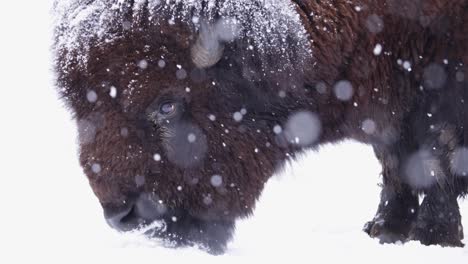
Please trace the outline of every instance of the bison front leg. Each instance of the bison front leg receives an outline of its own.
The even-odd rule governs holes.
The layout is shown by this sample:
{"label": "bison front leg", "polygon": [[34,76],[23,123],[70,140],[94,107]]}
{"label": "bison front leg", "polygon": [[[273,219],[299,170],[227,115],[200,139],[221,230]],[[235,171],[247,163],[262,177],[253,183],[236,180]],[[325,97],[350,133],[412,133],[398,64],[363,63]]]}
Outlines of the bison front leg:
{"label": "bison front leg", "polygon": [[441,189],[437,186],[428,191],[420,207],[417,219],[414,224],[413,228],[410,232],[409,239],[419,241],[425,245],[436,245],[457,247],[461,247],[465,245],[460,241],[463,239],[463,230],[461,221],[461,217],[457,200],[457,195],[451,194]]}
{"label": "bison front leg", "polygon": [[405,187],[400,190],[395,190],[392,186],[384,184],[381,194],[381,200],[376,214],[373,220],[365,224],[364,231],[374,238],[378,238],[381,243],[394,243],[399,241],[404,242],[407,240],[412,224],[416,218],[419,205],[418,204],[418,197],[409,190],[409,188]]}
{"label": "bison front leg", "polygon": [[[463,157],[454,158],[454,152],[458,147],[457,142],[458,140],[455,128],[447,124],[434,126],[427,134],[417,133],[414,134],[422,134],[424,139],[419,150],[406,160],[405,180],[414,188],[423,192],[425,196],[419,208],[418,216],[410,232],[409,239],[419,241],[425,245],[457,246],[462,246],[463,232],[460,213],[457,198],[467,191],[465,180],[455,173],[458,173],[458,166]],[[446,116],[439,116],[439,120],[443,120]],[[425,123],[422,127],[429,127]]]}
{"label": "bison front leg", "polygon": [[399,241],[403,242],[407,240],[412,225],[417,215],[419,204],[418,195],[410,189],[408,185],[401,183],[400,170],[399,172],[400,165],[398,153],[387,149],[382,149],[378,147],[374,147],[375,152],[382,165],[383,169],[382,173],[383,181],[380,203],[376,214],[373,220],[365,224],[364,231],[374,238],[378,238],[381,243],[394,243]]}

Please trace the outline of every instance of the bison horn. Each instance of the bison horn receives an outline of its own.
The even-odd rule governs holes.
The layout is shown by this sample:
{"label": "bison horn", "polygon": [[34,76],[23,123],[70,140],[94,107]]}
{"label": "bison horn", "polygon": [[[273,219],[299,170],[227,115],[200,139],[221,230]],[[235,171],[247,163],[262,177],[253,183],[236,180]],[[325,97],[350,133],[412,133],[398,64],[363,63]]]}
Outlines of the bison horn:
{"label": "bison horn", "polygon": [[202,24],[198,38],[195,43],[192,47],[191,52],[191,58],[194,64],[199,68],[208,68],[218,63],[222,56],[224,48],[214,27],[210,26],[211,25]]}

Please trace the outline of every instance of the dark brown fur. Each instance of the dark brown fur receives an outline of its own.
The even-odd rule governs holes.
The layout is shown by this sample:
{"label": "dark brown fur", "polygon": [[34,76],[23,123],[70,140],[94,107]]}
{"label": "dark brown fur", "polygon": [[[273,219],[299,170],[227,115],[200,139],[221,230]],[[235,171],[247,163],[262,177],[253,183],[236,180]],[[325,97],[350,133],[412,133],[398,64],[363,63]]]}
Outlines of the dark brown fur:
{"label": "dark brown fur", "polygon": [[[214,253],[222,252],[233,231],[235,218],[250,216],[266,181],[290,159],[298,153],[324,143],[350,138],[372,145],[383,167],[383,183],[382,200],[375,219],[366,225],[366,232],[384,242],[413,239],[429,244],[459,246],[463,236],[456,198],[467,192],[467,178],[455,176],[450,169],[450,156],[457,147],[468,146],[467,109],[464,100],[468,99],[468,0],[389,0],[333,1],[293,0],[310,39],[313,57],[304,65],[294,65],[283,73],[267,74],[281,63],[274,54],[257,54],[257,50],[249,51],[246,38],[226,44],[224,55],[219,63],[206,70],[197,69],[190,60],[190,49],[197,35],[195,29],[182,22],[170,25],[163,18],[157,28],[149,24],[144,16],[131,17],[131,8],[124,13],[131,22],[131,30],[116,29],[123,38],[110,43],[96,43],[89,51],[89,59],[84,67],[77,62],[65,63],[66,50],[57,53],[57,82],[78,123],[80,134],[80,161],[93,189],[107,214],[111,215],[144,194],[164,203],[167,211],[161,218],[167,221],[167,231],[155,231],[155,235],[167,238],[181,245],[200,243]],[[288,143],[283,135],[273,133],[273,126],[286,124],[291,114],[304,110],[316,113],[321,122],[321,132],[317,141],[306,146]],[[421,148],[429,148],[441,171],[434,184],[418,188],[406,182],[405,167],[408,159]],[[157,111],[159,103],[167,99],[176,100],[181,108],[170,125],[149,119],[147,114]],[[447,78],[440,89],[420,89],[428,77],[424,75],[431,63],[444,70]],[[337,100],[332,87],[341,80],[348,80],[354,88],[353,98],[347,101]],[[134,87],[131,96],[118,93],[116,100],[107,96],[111,87]],[[367,118],[375,121],[375,132],[370,134],[363,132],[362,124]],[[194,145],[181,146],[181,141],[188,133],[196,134],[197,140]],[[223,175],[223,186],[215,187],[210,184],[212,175]],[[236,122],[232,115],[243,107],[248,111],[241,122]],[[176,79],[177,63],[189,74],[183,81]],[[97,102],[90,103],[85,99],[91,87],[97,94]],[[411,73],[398,64],[397,60],[411,61]],[[377,27],[375,15],[383,21],[383,31],[371,32]],[[377,43],[383,46],[383,53],[376,57],[372,52]],[[139,68],[137,62],[145,58],[149,64],[146,69]],[[162,69],[156,66],[162,55],[168,65]],[[418,201],[418,193],[427,194],[420,207]],[[163,157],[159,163],[152,158],[155,152]],[[189,162],[193,155],[203,157],[200,161]],[[144,184],[136,184],[136,177],[144,177]],[[91,169],[96,163],[102,168],[97,172]],[[211,114],[217,115],[215,123],[207,117]],[[289,57],[300,60],[300,52]],[[277,96],[282,90],[287,96]],[[317,87],[327,88],[319,93]],[[173,215],[178,221],[170,222]],[[455,78],[464,74],[465,79]],[[245,75],[246,69],[253,74]]]}

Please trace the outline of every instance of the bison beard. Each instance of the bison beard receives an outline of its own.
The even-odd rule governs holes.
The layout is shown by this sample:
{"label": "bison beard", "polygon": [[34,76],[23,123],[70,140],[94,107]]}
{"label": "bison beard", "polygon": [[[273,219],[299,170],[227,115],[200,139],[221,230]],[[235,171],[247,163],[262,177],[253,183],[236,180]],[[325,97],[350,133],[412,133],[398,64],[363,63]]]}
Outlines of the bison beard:
{"label": "bison beard", "polygon": [[[198,245],[214,254],[222,253],[233,233],[235,220],[250,215],[266,181],[288,161],[298,154],[321,144],[350,138],[372,145],[383,167],[381,201],[375,218],[365,225],[365,231],[383,243],[416,240],[427,245],[462,246],[463,233],[457,199],[468,191],[468,105],[468,66],[468,0],[366,0],[352,1],[272,0],[262,1],[230,0],[190,2],[160,1],[73,0],[56,2],[57,21],[54,50],[58,87],[78,123],[81,164],[111,226],[119,230],[126,231],[158,223],[147,230],[147,235],[162,238],[171,246]],[[420,204],[419,194],[425,195]]]}

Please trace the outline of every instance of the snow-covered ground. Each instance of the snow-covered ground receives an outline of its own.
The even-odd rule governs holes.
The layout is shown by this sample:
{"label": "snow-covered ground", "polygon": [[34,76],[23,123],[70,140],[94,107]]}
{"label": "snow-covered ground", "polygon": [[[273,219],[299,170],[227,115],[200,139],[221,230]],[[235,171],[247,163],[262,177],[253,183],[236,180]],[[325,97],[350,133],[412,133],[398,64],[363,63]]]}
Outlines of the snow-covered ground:
{"label": "snow-covered ground", "polygon": [[[458,249],[423,246],[414,241],[403,245],[381,245],[361,231],[362,225],[373,217],[378,201],[379,165],[370,148],[350,141],[337,146],[325,146],[317,153],[311,153],[271,180],[266,188],[253,217],[238,222],[237,232],[225,256],[213,257],[195,249],[169,249],[160,247],[157,242],[147,240],[135,234],[118,235],[106,225],[99,205],[78,165],[74,125],[64,107],[57,99],[51,80],[49,56],[49,15],[50,1],[24,1],[4,1],[0,18],[0,206],[0,263],[29,262],[49,263],[76,262],[137,263],[211,261],[237,261],[238,257],[256,258],[266,261],[288,259],[326,263],[340,262],[381,263],[417,261],[427,263],[468,263],[468,248]],[[461,202],[464,224],[468,229],[468,202]]]}

